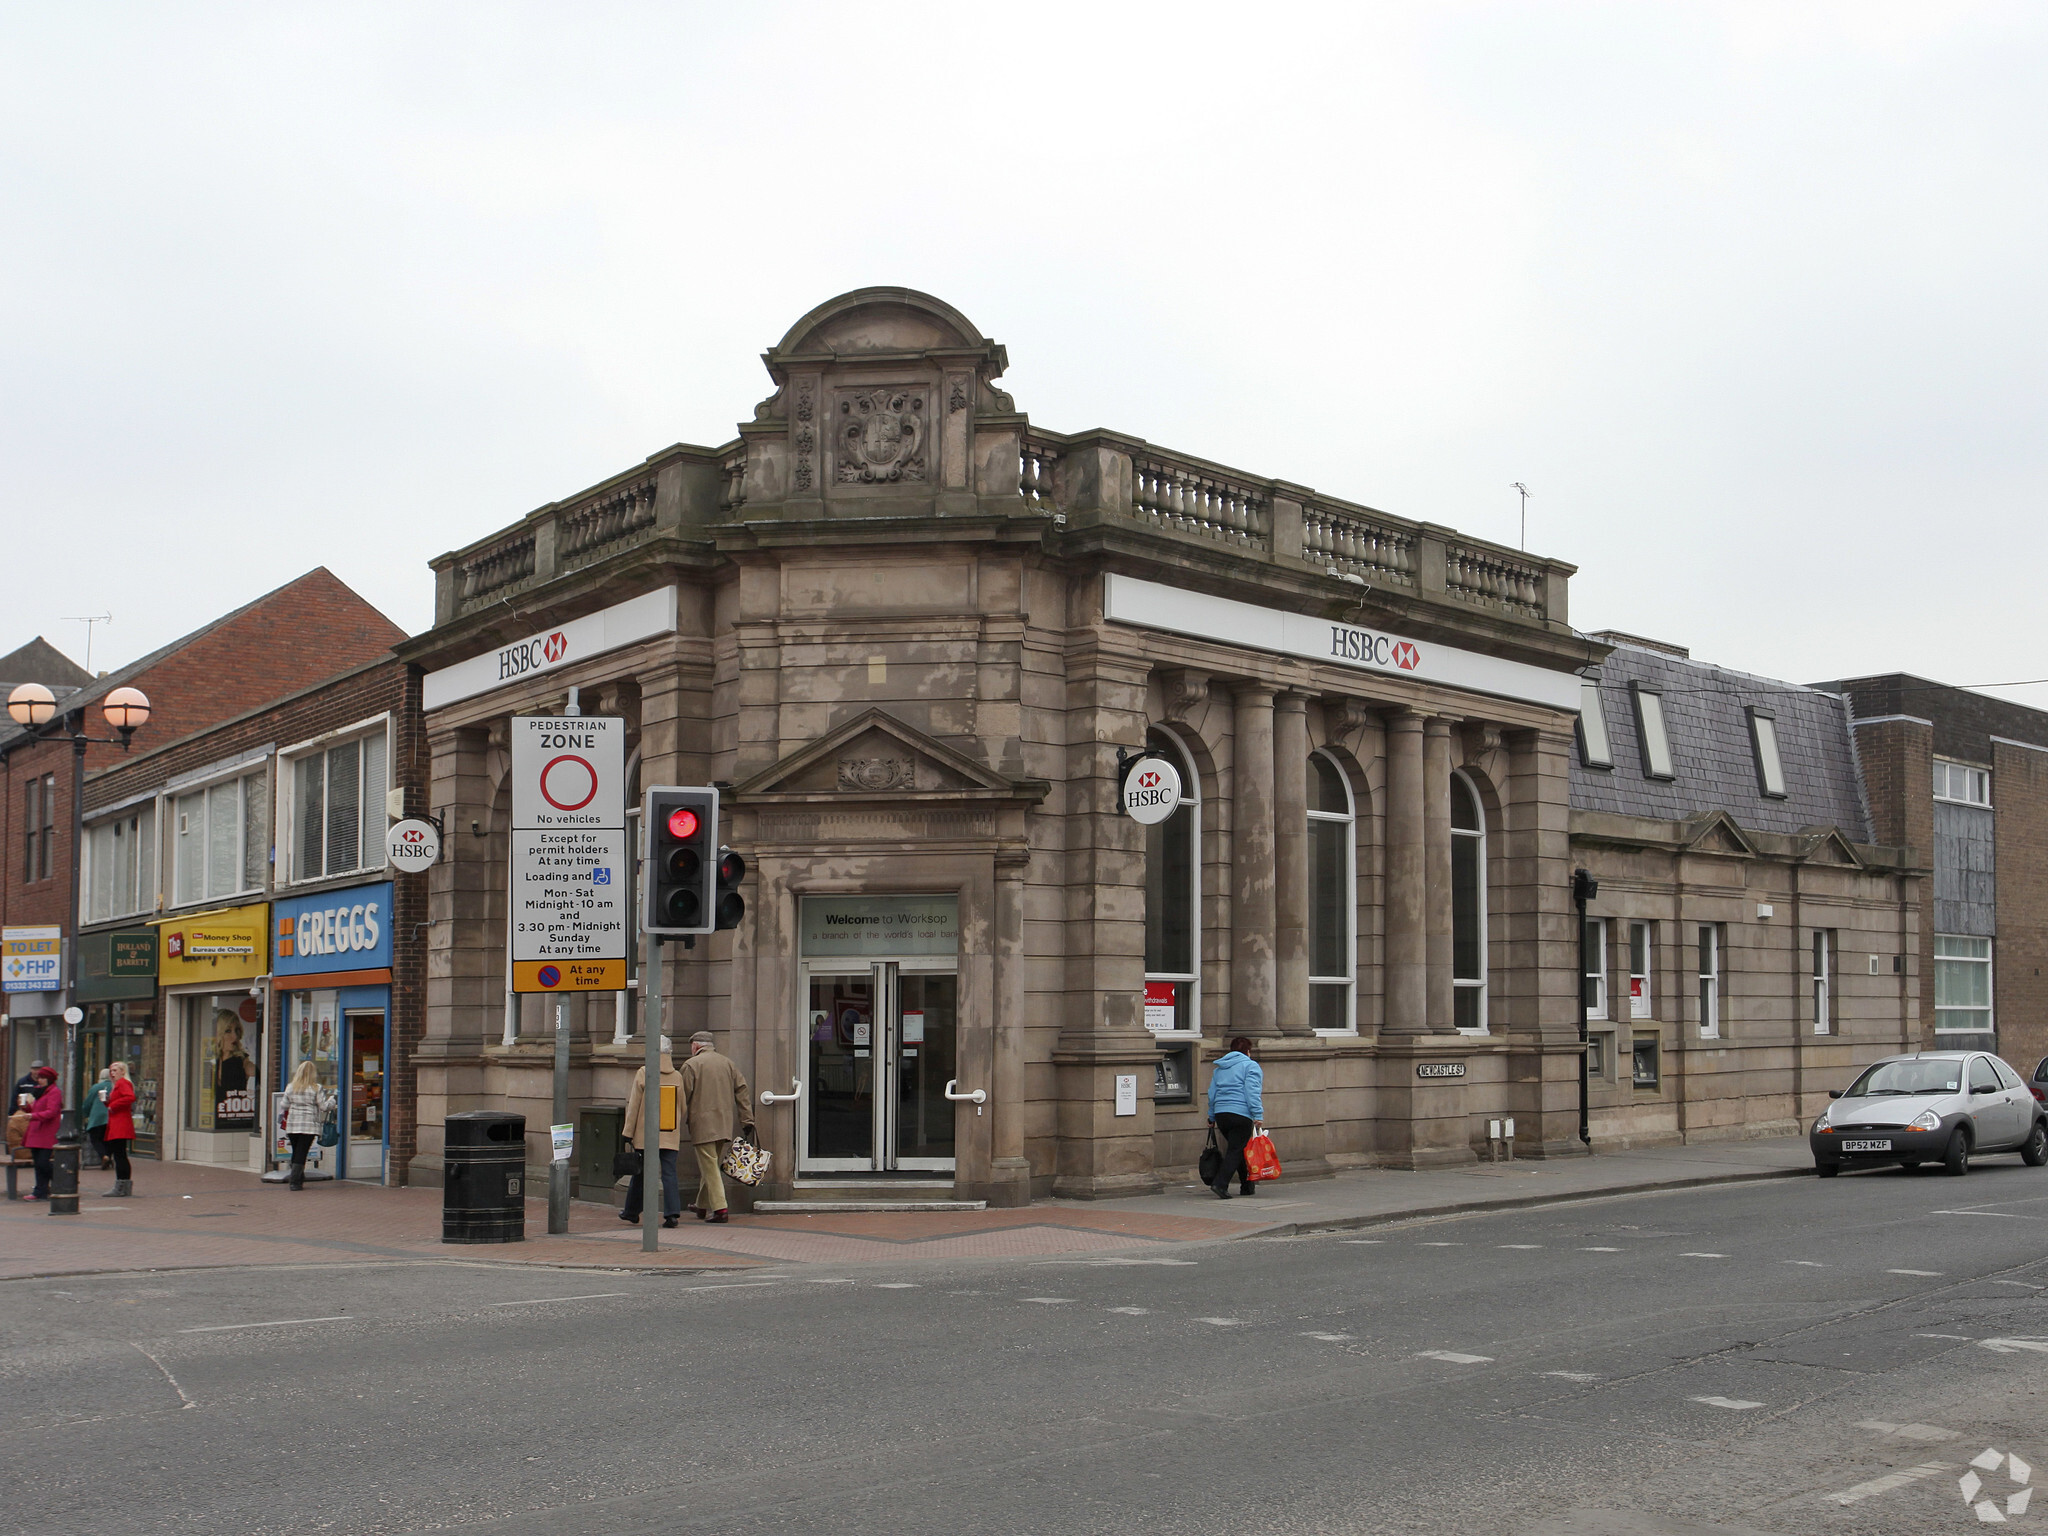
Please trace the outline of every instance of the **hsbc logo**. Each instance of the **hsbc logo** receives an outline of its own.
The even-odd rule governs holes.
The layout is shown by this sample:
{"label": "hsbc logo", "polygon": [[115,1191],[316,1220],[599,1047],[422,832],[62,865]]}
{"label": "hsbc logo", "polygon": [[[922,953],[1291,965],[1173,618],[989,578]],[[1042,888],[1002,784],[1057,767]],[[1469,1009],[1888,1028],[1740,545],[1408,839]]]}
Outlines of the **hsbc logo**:
{"label": "hsbc logo", "polygon": [[537,637],[505,647],[497,653],[499,681],[515,679],[559,662],[568,654],[569,640],[563,631],[555,631],[544,637]]}
{"label": "hsbc logo", "polygon": [[1162,782],[1162,775],[1155,770],[1146,770],[1137,774],[1135,782],[1137,787],[1143,789],[1156,789]]}
{"label": "hsbc logo", "polygon": [[1378,667],[1412,671],[1421,665],[1422,657],[1419,648],[1414,643],[1371,631],[1333,623],[1330,627],[1330,657]]}
{"label": "hsbc logo", "polygon": [[1404,641],[1396,644],[1392,651],[1392,659],[1395,666],[1403,670],[1413,670],[1420,664],[1420,653],[1412,643]]}
{"label": "hsbc logo", "polygon": [[546,662],[553,663],[559,661],[567,651],[568,642],[564,634],[558,631],[549,635],[543,645],[543,652]]}

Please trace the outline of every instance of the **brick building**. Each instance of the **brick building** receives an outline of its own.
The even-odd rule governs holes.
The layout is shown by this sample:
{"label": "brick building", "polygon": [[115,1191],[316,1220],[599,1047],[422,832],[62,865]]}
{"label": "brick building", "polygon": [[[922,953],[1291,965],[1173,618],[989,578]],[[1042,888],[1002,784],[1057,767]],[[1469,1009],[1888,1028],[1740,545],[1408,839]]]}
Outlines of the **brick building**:
{"label": "brick building", "polygon": [[1933,888],[1918,930],[1917,991],[1928,1047],[1994,1049],[2027,1075],[2048,1052],[2048,792],[2048,713],[1914,676],[1895,672],[1820,685],[1850,696],[1876,833],[1882,840],[1913,845],[1933,870]]}
{"label": "brick building", "polygon": [[1571,839],[1574,858],[1600,882],[1586,925],[1592,1142],[1596,1147],[1793,1133],[1870,1059],[1915,1046],[1921,1025],[1916,936],[1926,896],[1919,854],[1871,831],[1847,701],[1836,694],[1697,663],[1683,648],[1609,631],[1590,637],[1613,648],[1584,678],[1581,724],[1571,771]]}
{"label": "brick building", "polygon": [[[117,745],[92,743],[84,754],[85,802],[98,812],[110,807],[97,783],[111,772],[131,772],[138,762],[338,673],[389,657],[403,632],[323,567],[314,570],[121,669],[91,678],[60,698],[60,724],[79,722],[93,736],[110,736],[96,706],[116,686],[137,686],[151,698],[152,715],[125,756]],[[7,722],[0,725],[0,842],[9,852],[0,869],[0,923],[59,925],[71,943],[74,750],[68,739],[43,737]],[[86,1064],[82,1035],[61,1022],[68,1006],[119,1001],[127,1012],[123,1042],[138,1046],[143,1038],[142,998],[106,996],[117,978],[96,974],[113,957],[82,943],[77,946],[78,993],[8,994],[10,1056],[23,1062],[38,1055],[63,1068],[68,1102],[75,1102]],[[180,904],[166,879],[176,868],[176,843],[152,805],[145,838],[140,807],[127,815],[120,842],[130,916],[143,917]],[[269,845],[244,836],[250,887],[268,880]],[[113,866],[103,859],[95,872],[80,849],[81,895],[89,912],[93,880],[114,881]]]}

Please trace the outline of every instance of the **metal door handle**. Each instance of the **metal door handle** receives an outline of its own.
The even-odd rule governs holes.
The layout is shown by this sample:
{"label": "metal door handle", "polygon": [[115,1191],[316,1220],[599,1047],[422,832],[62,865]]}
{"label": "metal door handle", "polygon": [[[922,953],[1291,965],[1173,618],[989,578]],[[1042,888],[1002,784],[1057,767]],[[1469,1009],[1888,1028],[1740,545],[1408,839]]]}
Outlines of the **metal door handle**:
{"label": "metal door handle", "polygon": [[958,1079],[947,1080],[944,1091],[944,1097],[949,1101],[970,1102],[980,1105],[986,1102],[987,1095],[984,1090],[976,1089],[969,1093],[958,1093],[954,1091]]}
{"label": "metal door handle", "polygon": [[786,1094],[779,1094],[765,1090],[760,1093],[759,1100],[764,1106],[784,1102],[789,1102],[801,1099],[803,1092],[803,1084],[800,1078],[792,1078],[793,1092]]}

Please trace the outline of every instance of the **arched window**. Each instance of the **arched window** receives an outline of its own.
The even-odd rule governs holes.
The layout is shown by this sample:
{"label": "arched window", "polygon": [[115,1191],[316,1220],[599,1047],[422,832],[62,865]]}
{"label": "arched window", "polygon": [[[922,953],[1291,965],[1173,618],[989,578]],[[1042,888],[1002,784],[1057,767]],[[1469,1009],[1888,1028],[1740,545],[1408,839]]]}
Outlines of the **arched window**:
{"label": "arched window", "polygon": [[1349,1031],[1355,1029],[1354,995],[1356,918],[1354,812],[1350,789],[1340,768],[1325,752],[1313,752],[1308,759],[1308,817],[1310,1024],[1317,1031]]}
{"label": "arched window", "polygon": [[1179,773],[1182,784],[1182,804],[1167,820],[1146,828],[1146,954],[1145,1023],[1151,1030],[1199,1031],[1199,977],[1201,930],[1201,871],[1199,782],[1187,753],[1172,733],[1156,728],[1148,734],[1148,745],[1165,755]]}
{"label": "arched window", "polygon": [[1451,781],[1451,853],[1453,942],[1454,1023],[1462,1033],[1487,1033],[1486,894],[1486,839],[1483,809],[1475,791],[1463,772],[1454,772]]}

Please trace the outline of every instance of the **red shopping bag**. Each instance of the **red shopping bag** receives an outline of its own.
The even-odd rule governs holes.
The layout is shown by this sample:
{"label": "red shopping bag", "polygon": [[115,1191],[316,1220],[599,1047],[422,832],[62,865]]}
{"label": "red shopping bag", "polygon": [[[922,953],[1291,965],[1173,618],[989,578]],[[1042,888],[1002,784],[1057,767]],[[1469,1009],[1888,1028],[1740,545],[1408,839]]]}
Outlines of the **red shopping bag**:
{"label": "red shopping bag", "polygon": [[1247,1183],[1275,1180],[1281,1176],[1282,1167],[1272,1140],[1265,1132],[1261,1131],[1251,1137],[1246,1145],[1244,1156]]}

